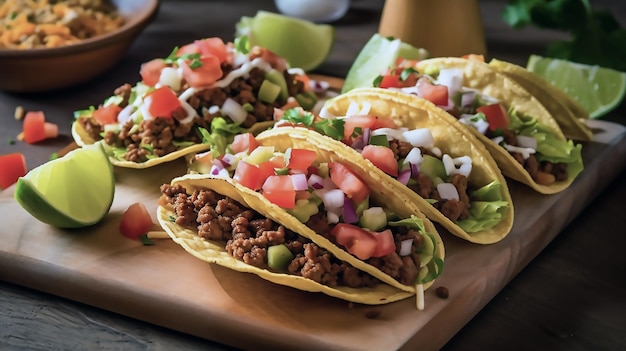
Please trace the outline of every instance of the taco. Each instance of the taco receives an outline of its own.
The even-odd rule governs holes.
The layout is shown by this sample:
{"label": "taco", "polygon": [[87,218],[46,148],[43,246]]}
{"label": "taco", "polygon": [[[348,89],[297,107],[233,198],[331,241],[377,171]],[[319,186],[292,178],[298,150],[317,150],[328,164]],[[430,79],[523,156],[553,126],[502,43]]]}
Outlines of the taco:
{"label": "taco", "polygon": [[592,140],[593,134],[590,128],[586,125],[585,120],[589,119],[589,113],[574,99],[559,88],[552,84],[544,78],[530,71],[525,68],[511,63],[495,59],[492,59],[489,63],[490,66],[512,79],[524,88],[530,93],[547,109],[550,114],[557,122],[565,135],[574,140],[588,141]]}
{"label": "taco", "polygon": [[[182,211],[175,212],[177,200],[171,196],[160,202],[159,215],[161,225],[178,242],[196,242],[197,248],[187,245],[186,249],[200,258],[234,269],[253,273],[278,283],[305,290],[318,291],[347,300],[370,304],[382,304],[416,294],[419,308],[423,308],[423,291],[430,287],[443,268],[444,250],[443,243],[435,227],[403,193],[401,189],[383,182],[360,160],[347,159],[340,149],[338,153],[324,136],[318,134],[310,138],[305,134],[294,134],[266,131],[255,137],[249,134],[238,136],[230,149],[233,151],[207,161],[212,165],[209,174],[194,173],[172,180],[172,186],[182,185],[188,195],[199,189],[208,189],[229,197],[241,205],[254,210],[301,237],[298,241],[310,242],[334,256],[333,263],[349,266],[372,277],[363,280],[370,285],[357,285],[348,289],[335,279],[327,282],[328,274],[333,274],[339,267],[326,265],[313,267],[302,256],[303,252],[292,252],[294,259],[283,269],[269,268],[267,259],[247,260],[256,252],[269,252],[271,243],[262,238],[253,239],[260,247],[245,246],[233,242],[231,237],[215,233],[209,224],[185,221],[178,216]],[[201,209],[191,206],[184,207],[198,213],[197,218],[203,219],[219,209]],[[214,232],[205,239],[198,239],[206,230]],[[310,269],[321,270],[316,272],[305,272]],[[339,278],[345,278],[344,273],[338,274]],[[206,253],[199,253],[200,247]],[[372,278],[377,284],[371,285]]]}
{"label": "taco", "polygon": [[141,65],[140,73],[142,80],[133,85],[125,84],[116,89],[113,94],[100,105],[75,112],[75,121],[72,126],[72,135],[78,145],[92,144],[101,140],[114,165],[132,168],[143,168],[170,161],[185,155],[209,149],[223,150],[236,134],[246,131],[257,132],[271,126],[274,109],[287,105],[298,105],[308,109],[315,107],[317,96],[308,85],[308,78],[302,70],[289,68],[285,59],[278,56],[266,49],[256,46],[248,50],[243,39],[236,43],[225,43],[218,37],[197,40],[174,50],[167,57],[154,59]]}
{"label": "taco", "polygon": [[[275,129],[284,129],[288,126],[303,126],[333,139],[324,142],[331,144],[352,159],[362,159],[370,168],[370,172],[385,182],[401,188],[404,194],[410,198],[428,218],[440,224],[452,234],[473,243],[490,244],[502,240],[511,230],[514,217],[513,203],[506,182],[497,165],[484,146],[465,128],[455,121],[439,116],[446,113],[425,100],[417,98],[413,99],[400,93],[382,89],[357,89],[336,97],[327,103],[321,113],[330,118],[322,119],[316,118],[309,112],[293,109],[287,110],[275,125]],[[291,133],[304,133],[300,130]]]}
{"label": "taco", "polygon": [[583,165],[581,152],[582,146],[565,137],[557,122],[537,99],[520,85],[494,69],[473,54],[468,58],[436,58],[419,61],[404,61],[376,79],[372,84],[376,87],[393,90],[426,99],[449,113],[443,117],[456,120],[467,127],[485,146],[495,160],[504,175],[529,186],[538,192],[545,194],[553,194],[566,189],[583,170]]}

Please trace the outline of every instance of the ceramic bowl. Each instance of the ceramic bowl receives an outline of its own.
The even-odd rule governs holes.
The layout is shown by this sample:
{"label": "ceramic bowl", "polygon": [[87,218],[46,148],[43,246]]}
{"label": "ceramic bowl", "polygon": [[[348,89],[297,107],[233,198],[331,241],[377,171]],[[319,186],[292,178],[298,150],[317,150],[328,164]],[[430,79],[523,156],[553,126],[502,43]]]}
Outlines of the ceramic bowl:
{"label": "ceramic bowl", "polygon": [[158,0],[113,0],[112,2],[126,21],[124,25],[116,31],[84,40],[76,44],[50,48],[38,48],[18,50],[10,49],[0,49],[0,91],[17,92],[42,92],[65,88],[85,82],[102,74],[119,62],[134,41],[155,16],[158,11],[159,4]]}
{"label": "ceramic bowl", "polygon": [[320,23],[336,21],[344,16],[348,10],[350,5],[350,0],[275,0],[275,5],[280,12],[286,15]]}

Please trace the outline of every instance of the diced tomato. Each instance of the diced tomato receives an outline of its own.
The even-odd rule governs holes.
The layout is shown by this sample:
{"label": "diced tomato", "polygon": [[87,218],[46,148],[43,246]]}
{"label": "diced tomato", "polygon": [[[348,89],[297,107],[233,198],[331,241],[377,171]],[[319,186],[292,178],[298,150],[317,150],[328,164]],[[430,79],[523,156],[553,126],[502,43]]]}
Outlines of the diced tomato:
{"label": "diced tomato", "polygon": [[222,71],[219,59],[215,56],[208,56],[199,58],[200,64],[198,67],[193,68],[189,66],[190,60],[186,61],[181,64],[184,80],[192,87],[206,87],[218,80],[222,75]]}
{"label": "diced tomato", "polygon": [[390,254],[396,250],[396,248],[393,235],[390,229],[387,229],[381,232],[370,232],[375,238],[377,242],[376,248],[372,254],[372,257],[383,257]]}
{"label": "diced tomato", "polygon": [[217,37],[211,37],[213,38],[208,38],[197,40],[194,42],[199,52],[203,56],[214,56],[219,59],[220,63],[225,61],[228,55],[227,48],[225,44],[221,38]]}
{"label": "diced tomato", "polygon": [[376,116],[368,115],[354,115],[344,119],[344,140],[349,140],[354,131],[356,127],[360,127],[362,131],[366,128],[373,130],[381,128],[397,128],[396,124],[392,119],[388,118],[381,118]]}
{"label": "diced tomato", "polygon": [[467,59],[475,60],[483,62],[485,62],[484,55],[480,54],[466,54],[468,55],[463,55],[462,58]]}
{"label": "diced tomato", "polygon": [[148,106],[148,112],[154,117],[172,118],[173,112],[182,106],[175,93],[169,86],[163,86],[148,93],[144,99],[145,102]]}
{"label": "diced tomato", "polygon": [[24,141],[31,144],[50,138],[54,138],[58,136],[58,126],[53,123],[45,122],[45,114],[41,111],[28,111],[24,117],[23,126]]}
{"label": "diced tomato", "polygon": [[372,162],[376,167],[380,169],[384,172],[392,176],[397,177],[398,173],[398,164],[391,149],[385,146],[373,145],[366,145],[363,149],[361,153],[362,156]]}
{"label": "diced tomato", "polygon": [[308,75],[304,74],[296,74],[294,78],[297,80],[302,82],[303,84],[303,88],[305,91],[309,91],[311,88],[310,82],[310,78]]}
{"label": "diced tomato", "polygon": [[448,106],[448,90],[447,86],[443,85],[436,85],[424,82],[424,83],[417,84],[419,96],[425,99],[430,101],[438,106]]}
{"label": "diced tomato", "polygon": [[118,122],[117,118],[122,109],[122,108],[114,104],[109,105],[100,107],[92,113],[92,117],[101,125],[113,124],[117,124]]}
{"label": "diced tomato", "polygon": [[237,165],[233,178],[237,182],[246,187],[255,191],[260,190],[268,177],[275,174],[274,166],[269,162],[264,162],[258,165],[253,165],[245,161],[240,160]]}
{"label": "diced tomato", "polygon": [[149,86],[155,86],[159,81],[160,76],[161,72],[166,66],[164,60],[159,58],[160,59],[154,59],[150,61],[143,63],[140,68],[140,74],[142,78],[143,83]]}
{"label": "diced tomato", "polygon": [[295,149],[291,148],[289,154],[287,161],[287,166],[291,171],[295,171],[303,173],[306,173],[307,169],[312,164],[316,157],[316,152],[312,150],[304,149]]}
{"label": "diced tomato", "polygon": [[236,154],[244,151],[248,153],[252,152],[259,145],[255,137],[252,133],[244,133],[235,135],[234,140],[230,146],[230,148],[233,154]]}
{"label": "diced tomato", "polygon": [[25,156],[21,153],[11,153],[11,154],[0,155],[0,189],[6,189],[17,181],[19,177],[25,176],[27,172]]}
{"label": "diced tomato", "polygon": [[265,48],[258,48],[262,51],[261,54],[261,58],[265,61],[269,63],[271,67],[283,73],[287,68],[287,63],[286,59],[269,50]]}
{"label": "diced tomato", "polygon": [[273,175],[268,177],[262,187],[263,195],[271,202],[282,208],[291,209],[295,208],[296,192],[294,189],[292,180],[290,175]]}
{"label": "diced tomato", "polygon": [[287,167],[286,162],[284,156],[280,155],[274,155],[276,156],[272,156],[268,162],[276,169],[286,168]]}
{"label": "diced tomato", "polygon": [[481,112],[485,115],[489,125],[488,130],[493,131],[500,129],[503,130],[508,128],[509,124],[508,114],[505,108],[501,104],[498,103],[494,104],[481,106],[477,108],[477,112]]}
{"label": "diced tomato", "polygon": [[400,81],[400,76],[396,74],[390,74],[388,75],[384,75],[381,80],[379,84],[379,87],[384,89],[387,88],[397,88],[402,87],[402,85]]}
{"label": "diced tomato", "polygon": [[329,163],[331,181],[349,197],[355,202],[357,203],[362,201],[369,196],[370,191],[366,184],[346,166],[337,162]]}
{"label": "diced tomato", "polygon": [[346,248],[346,250],[360,259],[363,260],[370,258],[377,248],[378,242],[374,236],[370,232],[352,224],[342,223],[338,223],[331,231],[331,235],[335,237],[335,241],[340,245]]}
{"label": "diced tomato", "polygon": [[131,239],[138,239],[140,236],[145,234],[152,228],[153,224],[151,216],[143,203],[135,203],[130,205],[123,215],[119,225],[119,229],[121,234]]}

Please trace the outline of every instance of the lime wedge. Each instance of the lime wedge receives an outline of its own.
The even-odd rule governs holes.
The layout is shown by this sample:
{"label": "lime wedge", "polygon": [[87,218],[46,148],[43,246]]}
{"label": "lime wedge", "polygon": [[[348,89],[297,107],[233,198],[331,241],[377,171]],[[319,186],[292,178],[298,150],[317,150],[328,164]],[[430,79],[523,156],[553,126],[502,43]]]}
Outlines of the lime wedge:
{"label": "lime wedge", "polygon": [[527,63],[527,69],[541,76],[575,99],[589,114],[590,118],[599,118],[619,106],[626,93],[626,73],[594,65],[587,65],[564,60],[531,55]]}
{"label": "lime wedge", "polygon": [[28,172],[25,176],[18,179],[14,196],[18,203],[28,212],[40,221],[61,228],[75,228],[88,226],[99,222],[108,212],[113,202],[115,185],[113,169],[101,145],[98,143],[73,150],[64,156],[45,163]]}
{"label": "lime wedge", "polygon": [[251,45],[257,45],[265,48],[285,58],[291,67],[300,68],[306,71],[313,70],[324,62],[331,52],[334,43],[335,29],[329,24],[318,24],[305,20],[265,11],[258,11],[254,17],[242,17],[236,26],[236,37],[247,36]]}
{"label": "lime wedge", "polygon": [[372,87],[375,79],[382,71],[395,65],[396,59],[401,58],[412,60],[414,59],[421,60],[429,56],[429,52],[422,48],[416,48],[408,44],[403,42],[399,39],[395,39],[384,37],[376,33],[369,40],[361,50],[351,67],[347,75],[342,91],[344,93],[355,88]]}

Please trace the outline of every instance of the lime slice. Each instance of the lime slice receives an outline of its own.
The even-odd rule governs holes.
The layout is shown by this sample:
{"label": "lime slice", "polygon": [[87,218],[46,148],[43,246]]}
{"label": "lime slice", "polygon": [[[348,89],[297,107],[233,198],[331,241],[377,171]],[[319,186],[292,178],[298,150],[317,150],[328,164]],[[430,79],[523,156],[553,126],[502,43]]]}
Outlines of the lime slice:
{"label": "lime slice", "polygon": [[236,37],[247,36],[251,45],[257,45],[265,48],[285,58],[291,67],[310,71],[322,64],[330,54],[334,43],[335,29],[329,24],[318,24],[305,20],[265,11],[258,11],[254,17],[244,17],[236,24]]}
{"label": "lime slice", "polygon": [[382,71],[395,65],[396,59],[401,58],[413,60],[414,59],[420,60],[429,57],[429,52],[422,48],[416,48],[398,39],[393,39],[382,36],[376,33],[370,39],[361,50],[351,67],[347,75],[342,91],[344,93],[355,88],[372,87],[375,79]]}
{"label": "lime slice", "polygon": [[586,65],[564,60],[531,55],[527,64],[527,69],[541,76],[575,99],[578,103],[586,109],[589,114],[590,118],[599,118],[619,106],[626,93],[626,73],[594,65]]}
{"label": "lime slice", "polygon": [[45,163],[28,172],[25,176],[18,179],[14,197],[21,206],[33,216],[42,222],[61,228],[75,228],[88,226],[97,223],[108,213],[114,198],[115,181],[112,167],[101,145],[98,143],[73,150],[64,156]]}

